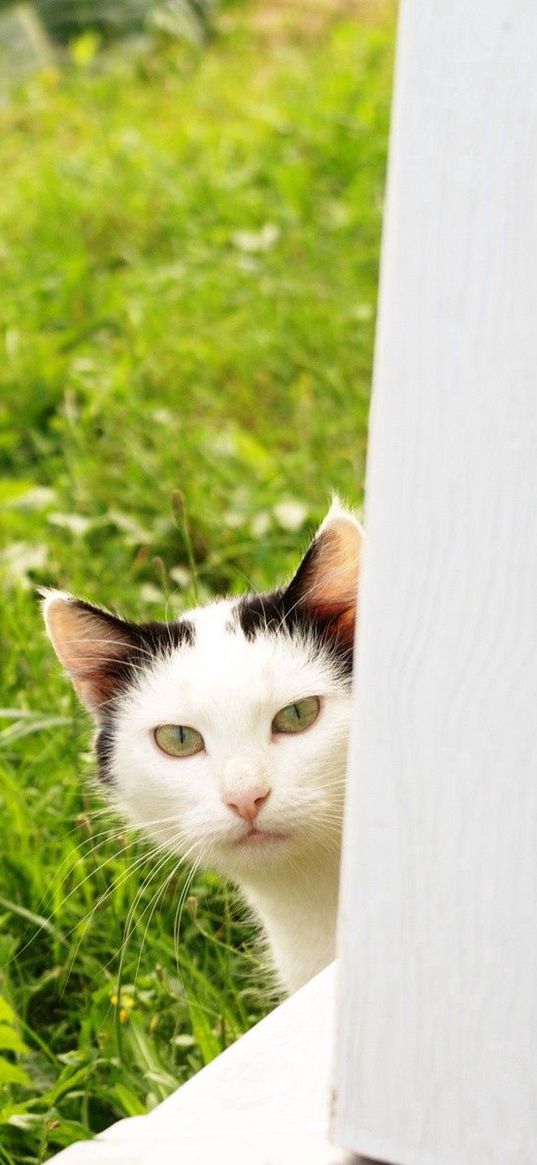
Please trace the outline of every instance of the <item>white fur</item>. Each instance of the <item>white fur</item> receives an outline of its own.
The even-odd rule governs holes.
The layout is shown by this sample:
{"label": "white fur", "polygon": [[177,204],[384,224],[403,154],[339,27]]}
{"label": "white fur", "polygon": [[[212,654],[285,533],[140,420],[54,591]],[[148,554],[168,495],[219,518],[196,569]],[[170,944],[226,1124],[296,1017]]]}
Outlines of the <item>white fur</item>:
{"label": "white fur", "polygon": [[[349,684],[338,676],[337,666],[308,642],[285,635],[260,634],[248,641],[237,624],[234,632],[229,631],[232,603],[221,601],[184,615],[195,625],[195,645],[172,648],[166,657],[150,660],[136,682],[121,698],[114,719],[115,744],[111,765],[114,795],[121,810],[156,841],[182,856],[219,870],[239,887],[263,925],[282,984],[293,991],[333,959],[339,868],[340,840],[350,701]],[[204,737],[205,751],[188,758],[170,758],[158,749],[153,734],[156,726],[168,723],[194,726]],[[272,735],[272,717],[285,705],[313,694],[321,699],[319,719],[307,730],[298,734]],[[226,802],[242,792],[270,789],[255,822],[260,829],[285,835],[285,839],[238,845],[249,829]]]}

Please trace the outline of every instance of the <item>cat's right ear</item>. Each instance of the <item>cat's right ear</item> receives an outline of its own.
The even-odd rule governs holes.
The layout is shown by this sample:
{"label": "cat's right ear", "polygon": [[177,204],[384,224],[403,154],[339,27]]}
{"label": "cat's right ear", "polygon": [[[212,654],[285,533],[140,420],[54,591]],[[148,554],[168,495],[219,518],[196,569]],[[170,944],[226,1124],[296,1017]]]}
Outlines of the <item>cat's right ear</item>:
{"label": "cat's right ear", "polygon": [[47,632],[58,658],[68,673],[81,700],[96,718],[104,712],[127,674],[129,667],[128,662],[137,643],[129,624],[102,610],[63,592],[41,589],[42,609]]}
{"label": "cat's right ear", "polygon": [[329,511],[314,538],[294,577],[288,585],[285,595],[287,605],[290,610],[303,611],[323,624],[327,634],[336,637],[345,649],[352,651],[356,613],[358,580],[364,537],[362,526],[353,512],[342,505],[336,496]]}

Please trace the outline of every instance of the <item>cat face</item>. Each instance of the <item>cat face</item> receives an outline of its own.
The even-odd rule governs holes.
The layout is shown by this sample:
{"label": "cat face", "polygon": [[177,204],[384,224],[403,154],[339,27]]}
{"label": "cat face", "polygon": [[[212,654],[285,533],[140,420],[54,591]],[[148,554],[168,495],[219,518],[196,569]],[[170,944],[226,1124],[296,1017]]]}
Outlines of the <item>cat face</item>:
{"label": "cat face", "polygon": [[336,506],[330,511],[290,585],[270,593],[220,601],[187,613],[177,623],[136,625],[125,622],[73,598],[54,592],[45,597],[45,619],[51,639],[78,692],[98,721],[97,752],[101,773],[119,809],[158,843],[184,857],[214,867],[239,881],[335,844],[341,825],[350,701],[350,679],[361,530],[353,515]]}

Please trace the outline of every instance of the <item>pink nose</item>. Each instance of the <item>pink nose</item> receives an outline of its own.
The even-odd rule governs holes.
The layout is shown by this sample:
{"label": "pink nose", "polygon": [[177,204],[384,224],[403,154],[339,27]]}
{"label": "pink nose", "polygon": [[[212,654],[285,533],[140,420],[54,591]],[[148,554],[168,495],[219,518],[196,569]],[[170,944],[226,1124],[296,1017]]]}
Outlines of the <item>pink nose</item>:
{"label": "pink nose", "polygon": [[241,817],[251,824],[257,816],[262,806],[267,799],[270,793],[270,788],[267,792],[259,794],[259,790],[255,789],[241,794],[232,793],[224,798],[225,802],[232,811],[237,815]]}

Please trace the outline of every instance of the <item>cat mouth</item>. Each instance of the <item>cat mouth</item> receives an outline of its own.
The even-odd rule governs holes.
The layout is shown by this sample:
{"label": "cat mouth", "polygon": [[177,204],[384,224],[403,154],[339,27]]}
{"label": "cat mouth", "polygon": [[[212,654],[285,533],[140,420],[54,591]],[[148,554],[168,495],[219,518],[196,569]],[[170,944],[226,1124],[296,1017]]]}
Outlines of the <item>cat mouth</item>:
{"label": "cat mouth", "polygon": [[235,844],[240,847],[250,845],[257,846],[279,842],[287,840],[287,835],[274,831],[267,831],[252,827],[250,830],[237,840]]}

